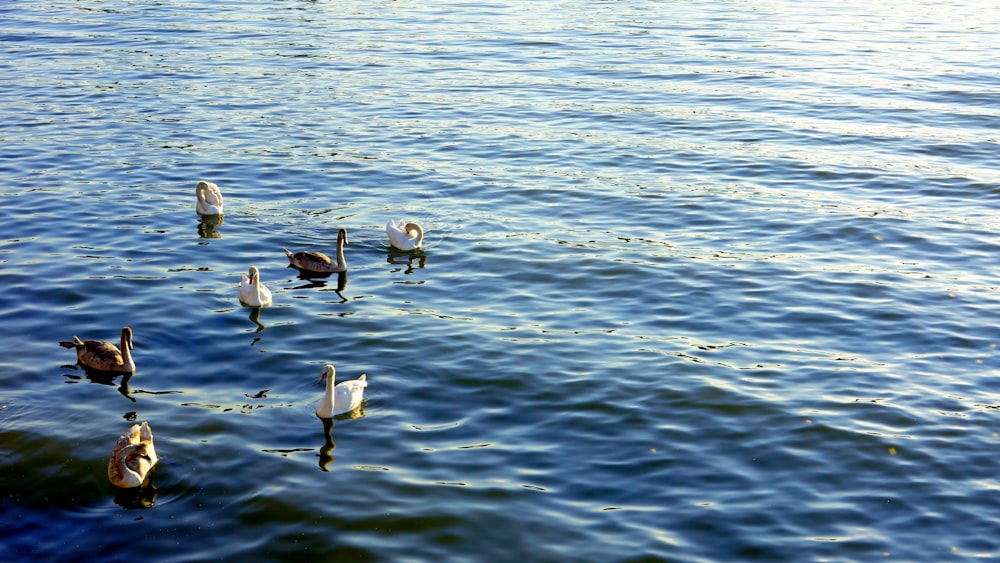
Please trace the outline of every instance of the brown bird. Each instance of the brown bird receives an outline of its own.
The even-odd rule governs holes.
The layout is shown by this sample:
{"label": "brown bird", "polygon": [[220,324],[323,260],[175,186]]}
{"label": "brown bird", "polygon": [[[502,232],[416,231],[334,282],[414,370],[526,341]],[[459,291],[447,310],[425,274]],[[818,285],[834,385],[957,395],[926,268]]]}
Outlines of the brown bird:
{"label": "brown bird", "polygon": [[95,370],[120,373],[132,373],[136,370],[131,354],[133,346],[132,339],[132,328],[124,327],[121,334],[121,350],[112,343],[105,341],[90,340],[82,341],[75,335],[72,342],[60,341],[60,345],[67,348],[75,348],[79,362],[85,367]]}
{"label": "brown bird", "polygon": [[322,252],[314,251],[302,251],[293,253],[287,249],[283,249],[290,262],[289,266],[308,272],[321,273],[329,273],[342,272],[348,270],[344,254],[344,245],[348,244],[346,228],[341,228],[338,233],[337,249],[335,262]]}
{"label": "brown bird", "polygon": [[132,488],[141,486],[152,468],[158,461],[153,443],[153,437],[147,421],[134,425],[120,436],[117,440],[108,463],[108,474],[109,480],[114,486],[122,488]]}

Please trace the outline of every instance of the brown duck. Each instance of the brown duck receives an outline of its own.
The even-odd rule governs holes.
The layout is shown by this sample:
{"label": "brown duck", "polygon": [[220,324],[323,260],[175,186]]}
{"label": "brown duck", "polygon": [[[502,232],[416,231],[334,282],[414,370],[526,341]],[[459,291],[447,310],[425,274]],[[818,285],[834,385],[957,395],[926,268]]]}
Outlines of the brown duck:
{"label": "brown duck", "polygon": [[133,425],[117,439],[108,463],[108,474],[109,480],[114,486],[122,488],[132,488],[141,486],[152,468],[158,461],[153,443],[153,437],[147,421]]}
{"label": "brown duck", "polygon": [[61,341],[60,345],[67,348],[75,348],[79,362],[85,367],[95,370],[120,373],[132,373],[136,370],[131,354],[133,346],[132,339],[132,328],[124,327],[121,334],[121,350],[111,342],[92,340],[82,341],[75,335],[72,342]]}
{"label": "brown duck", "polygon": [[347,271],[347,266],[344,254],[344,245],[348,244],[346,228],[341,228],[338,233],[336,256],[336,262],[325,254],[317,251],[302,251],[293,253],[287,249],[283,249],[290,262],[289,266],[308,272],[321,273],[333,273]]}

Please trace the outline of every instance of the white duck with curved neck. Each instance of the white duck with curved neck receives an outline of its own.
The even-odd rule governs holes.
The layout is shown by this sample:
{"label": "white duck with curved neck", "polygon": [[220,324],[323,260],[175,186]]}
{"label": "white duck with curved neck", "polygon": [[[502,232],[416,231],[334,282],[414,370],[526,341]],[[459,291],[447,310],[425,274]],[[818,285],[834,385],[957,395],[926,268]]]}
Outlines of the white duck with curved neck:
{"label": "white duck with curved neck", "polygon": [[269,306],[272,302],[272,296],[270,291],[260,280],[259,269],[255,266],[250,266],[248,274],[243,275],[240,287],[239,294],[240,301],[244,304],[253,307]]}
{"label": "white duck with curved neck", "polygon": [[421,247],[423,242],[424,234],[423,228],[418,224],[414,222],[407,222],[402,218],[397,223],[391,218],[386,225],[386,232],[390,240],[391,246],[400,250],[407,251],[414,250]]}
{"label": "white duck with curved neck", "polygon": [[352,411],[359,407],[363,399],[363,394],[367,384],[366,374],[361,374],[357,379],[344,381],[335,385],[335,369],[333,365],[328,364],[324,367],[318,383],[327,382],[322,398],[315,404],[315,413],[321,418],[330,418],[336,415]]}

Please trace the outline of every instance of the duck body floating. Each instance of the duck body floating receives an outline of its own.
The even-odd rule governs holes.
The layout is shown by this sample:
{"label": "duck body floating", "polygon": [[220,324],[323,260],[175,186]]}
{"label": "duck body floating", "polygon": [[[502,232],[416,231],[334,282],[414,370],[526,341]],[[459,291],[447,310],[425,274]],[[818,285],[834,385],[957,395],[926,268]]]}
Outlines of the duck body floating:
{"label": "duck body floating", "polygon": [[135,371],[135,365],[131,355],[131,351],[133,347],[132,338],[132,328],[124,327],[121,334],[121,349],[111,342],[92,340],[82,340],[74,335],[72,342],[62,341],[58,344],[66,348],[75,348],[79,363],[86,368],[98,371],[130,374]]}
{"label": "duck body floating", "polygon": [[391,218],[386,225],[386,232],[389,238],[391,246],[399,250],[408,251],[414,250],[421,247],[423,242],[424,234],[423,228],[418,224],[414,222],[406,222],[403,218],[397,223]]}
{"label": "duck body floating", "polygon": [[245,305],[253,307],[260,307],[272,305],[272,295],[270,291],[260,280],[259,269],[255,266],[251,266],[248,273],[242,276],[239,292],[239,300]]}
{"label": "duck body floating", "polygon": [[199,215],[207,216],[216,215],[223,215],[224,211],[224,206],[223,197],[218,187],[215,183],[204,181],[199,181],[196,187],[196,195],[197,201],[196,206],[196,210]]}
{"label": "duck body floating", "polygon": [[323,253],[316,251],[301,251],[293,253],[287,249],[283,249],[289,261],[289,266],[305,272],[320,273],[339,273],[347,270],[346,260],[344,256],[344,246],[348,244],[347,229],[342,227],[338,232],[336,255],[336,262]]}
{"label": "duck body floating", "polygon": [[315,412],[319,418],[331,418],[336,415],[352,411],[359,407],[363,399],[363,394],[367,385],[366,374],[361,374],[357,379],[344,381],[335,385],[335,369],[333,365],[328,364],[324,367],[318,383],[326,382],[324,394],[315,406]]}
{"label": "duck body floating", "polygon": [[112,485],[121,488],[132,488],[139,487],[143,484],[151,470],[158,460],[155,451],[151,430],[147,422],[132,426],[118,438],[110,457],[108,465],[108,478]]}

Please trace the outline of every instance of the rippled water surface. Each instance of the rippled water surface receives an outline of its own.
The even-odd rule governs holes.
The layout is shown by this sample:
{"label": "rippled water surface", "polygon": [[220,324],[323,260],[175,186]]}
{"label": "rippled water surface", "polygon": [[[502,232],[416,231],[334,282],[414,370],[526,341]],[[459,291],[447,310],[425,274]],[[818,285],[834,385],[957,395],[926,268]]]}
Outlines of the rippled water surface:
{"label": "rippled water surface", "polygon": [[[994,2],[868,1],[373,2],[13,1],[0,7],[0,335],[0,560],[239,560],[510,561],[942,560],[1000,556],[1000,327],[1000,169],[1000,7]],[[151,423],[160,459],[143,491],[118,492],[107,483],[106,464],[116,436],[142,419]],[[136,372],[131,378],[86,374],[57,342],[73,337],[115,340],[125,325],[134,328]],[[369,386],[362,409],[325,423],[312,412],[326,362],[344,379],[367,373]],[[348,228],[347,275],[308,280],[289,268],[281,247],[333,251],[339,227]],[[383,225],[399,216],[420,222],[428,234],[422,251],[391,251]],[[240,306],[236,286],[251,264],[258,266],[275,302],[261,311]],[[217,182],[227,198],[223,221],[201,220],[194,211],[194,186],[201,179]]]}

